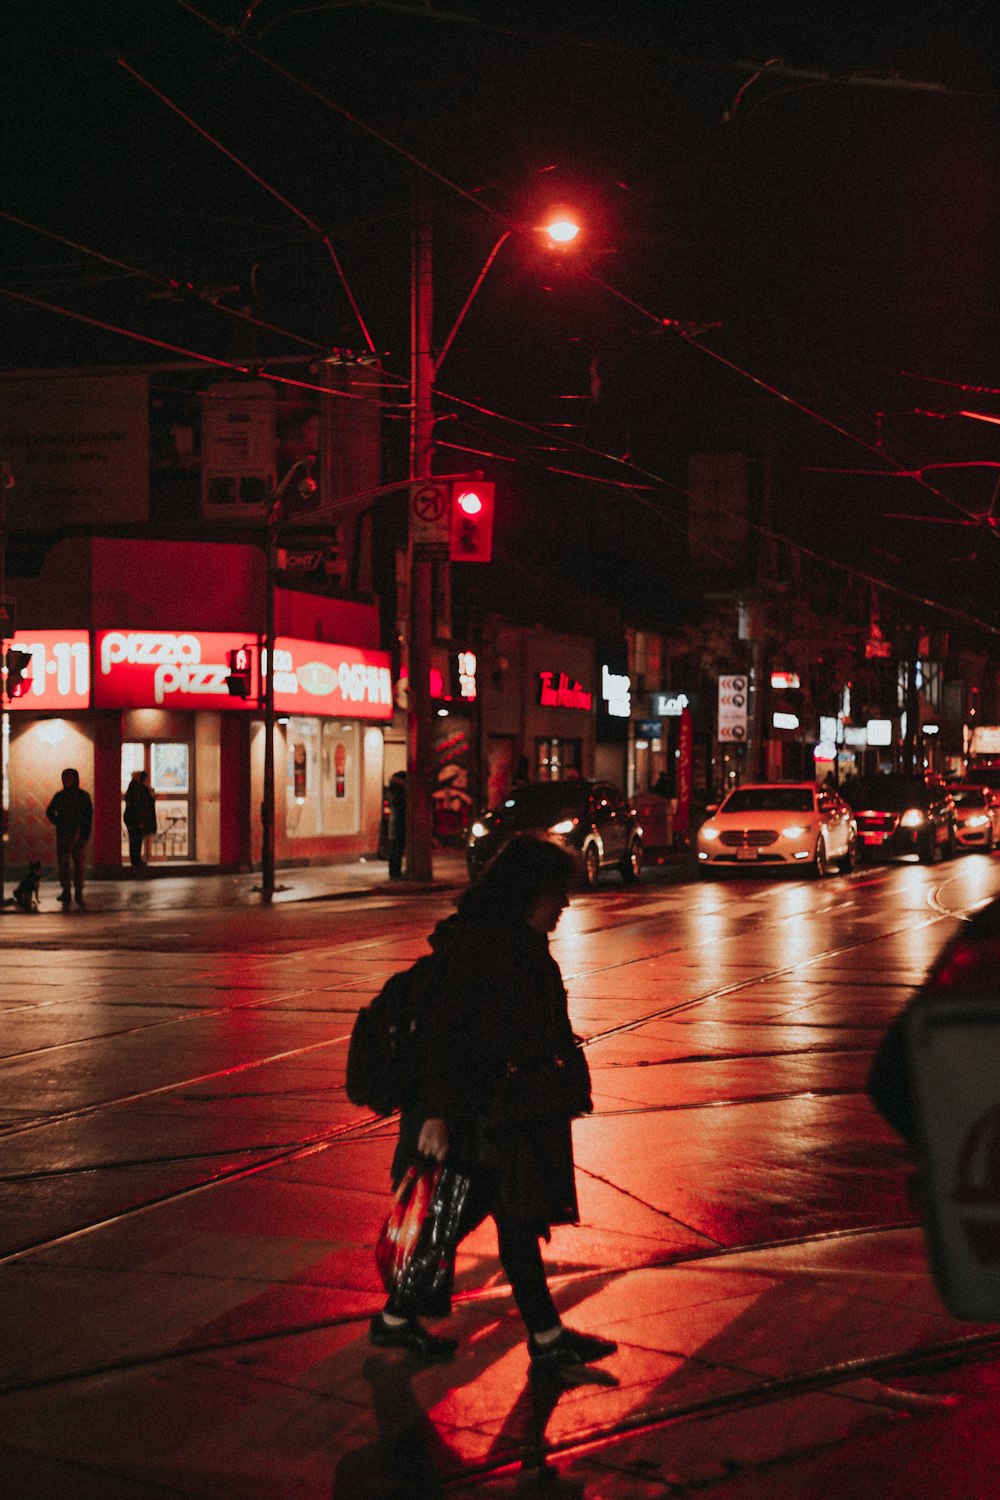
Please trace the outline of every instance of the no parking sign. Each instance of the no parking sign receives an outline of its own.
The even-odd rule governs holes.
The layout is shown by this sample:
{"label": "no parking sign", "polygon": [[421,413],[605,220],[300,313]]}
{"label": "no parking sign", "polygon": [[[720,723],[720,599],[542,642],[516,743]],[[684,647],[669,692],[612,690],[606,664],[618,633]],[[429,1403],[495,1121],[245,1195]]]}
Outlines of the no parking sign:
{"label": "no parking sign", "polygon": [[925,1228],[934,1280],[950,1312],[963,1319],[996,1321],[1000,1316],[1000,998],[982,994],[964,997],[930,992],[915,1001],[906,1018],[906,1036],[924,1200]]}
{"label": "no parking sign", "polygon": [[744,743],[748,736],[748,679],[745,674],[720,676],[718,680],[718,738],[720,742]]}

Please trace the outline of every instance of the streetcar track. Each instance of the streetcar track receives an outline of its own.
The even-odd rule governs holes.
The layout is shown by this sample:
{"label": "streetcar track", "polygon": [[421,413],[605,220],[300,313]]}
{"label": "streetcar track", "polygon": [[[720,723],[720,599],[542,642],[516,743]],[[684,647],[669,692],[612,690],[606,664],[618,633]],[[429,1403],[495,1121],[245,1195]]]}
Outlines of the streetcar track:
{"label": "streetcar track", "polygon": [[[41,1240],[0,1257],[0,1266],[100,1229],[136,1213],[145,1212],[191,1193],[202,1193],[246,1175],[250,1175],[327,1148],[338,1142],[363,1137],[392,1125],[395,1118],[369,1115],[317,1134],[276,1153],[272,1147],[261,1161],[221,1170],[196,1183],[181,1186],[128,1207],[111,1216],[82,1225],[52,1239]],[[938,911],[935,915],[883,930],[765,972],[757,973],[692,997],[661,1006],[637,1018],[610,1026],[585,1039],[588,1049],[612,1037],[637,1031],[642,1027],[806,969],[880,941],[933,924],[955,914]],[[176,1094],[199,1085],[339,1045],[348,1040],[348,1033],[200,1075],[67,1110],[53,1111],[0,1128],[0,1136],[9,1138],[152,1099]],[[733,1107],[753,1101],[738,1097],[721,1101],[704,1101],[687,1107]],[[770,1099],[816,1097],[826,1092],[814,1089],[770,1094]],[[246,1010],[265,1009],[277,1002],[274,996],[239,1007]],[[350,945],[353,951],[370,949],[377,940],[364,939]],[[619,971],[648,960],[648,956],[609,967]],[[624,1107],[621,1113],[651,1112],[650,1105]],[[232,1007],[220,1007],[210,1014],[227,1015]],[[173,1020],[176,1024],[191,1018],[186,1014]],[[685,1107],[667,1104],[653,1110]],[[832,1090],[834,1095],[853,1091]],[[778,916],[777,925],[788,919]]]}
{"label": "streetcar track", "polygon": [[[54,1179],[112,1170],[130,1170],[143,1167],[167,1166],[175,1163],[278,1151],[292,1154],[328,1139],[325,1135],[309,1136],[288,1142],[222,1147],[204,1151],[192,1151],[158,1156],[82,1162],[68,1166],[11,1173],[0,1173],[0,1184],[12,1184]],[[585,1117],[591,1120],[629,1115],[735,1107],[766,1103],[804,1101],[813,1098],[849,1097],[863,1095],[865,1089],[829,1086],[794,1090],[774,1090],[761,1093],[665,1103],[651,1103],[595,1109]],[[372,1124],[394,1129],[399,1116],[374,1116],[341,1127],[333,1144],[350,1143],[355,1131],[369,1137]],[[341,1092],[343,1086],[332,1086]]]}
{"label": "streetcar track", "polygon": [[[958,1337],[820,1365],[783,1375],[769,1376],[737,1365],[727,1367],[747,1379],[741,1387],[697,1397],[643,1406],[609,1421],[591,1421],[585,1433],[547,1440],[542,1427],[512,1441],[507,1451],[437,1474],[436,1482],[442,1492],[461,1492],[488,1479],[532,1467],[540,1468],[550,1459],[577,1456],[621,1438],[660,1431],[688,1422],[750,1411],[811,1395],[819,1395],[867,1378],[883,1385],[952,1365],[1000,1357],[1000,1330],[988,1326]],[[238,1357],[239,1352],[336,1328],[357,1328],[359,1338],[365,1337],[368,1311],[259,1330],[221,1340],[204,1340],[0,1383],[0,1398],[69,1387],[80,1383],[160,1369],[183,1361]],[[652,1256],[616,1275],[685,1268],[801,1248],[813,1248],[852,1238],[888,1237],[913,1231],[919,1225],[908,1222],[800,1235],[746,1246],[706,1246],[667,1255]],[[455,1293],[455,1307],[488,1309],[491,1303],[509,1298],[507,1286],[497,1285]],[[608,1280],[607,1268],[551,1274],[548,1282],[555,1289]],[[920,1405],[916,1394],[911,1401],[895,1401],[904,1408]],[[559,1396],[561,1385],[553,1384],[553,1395]],[[672,1350],[656,1350],[669,1358]]]}
{"label": "streetcar track", "polygon": [[[608,1027],[585,1040],[588,1048],[611,1037],[640,1030],[643,1026],[807,968],[915,928],[910,921],[900,928],[879,932],[767,972],[754,975],[662,1007],[637,1018]],[[347,1041],[347,1034],[196,1077],[163,1085],[126,1096],[39,1116],[0,1129],[0,1138],[22,1136],[32,1131],[165,1095],[173,1095],[195,1085],[275,1063]],[[202,1181],[135,1204],[113,1216],[67,1232],[70,1237],[93,1232],[122,1217],[141,1212],[191,1192],[202,1192],[226,1183],[245,1172],[255,1172],[294,1159],[298,1154],[326,1149],[331,1143],[385,1125],[384,1117],[369,1116],[313,1137],[289,1150],[272,1155],[250,1167],[223,1170]],[[10,1255],[0,1257],[0,1265],[64,1241],[65,1235],[54,1240],[23,1246]],[[916,927],[931,925],[945,918],[941,913],[916,922]],[[790,1097],[816,1097],[817,1090],[795,1091]],[[634,1106],[624,1112],[633,1113],[647,1112],[649,1106]],[[630,960],[613,968],[625,969],[642,960]],[[728,1108],[749,1101],[737,1099],[729,1101]],[[248,1009],[263,1008],[252,1002]],[[229,1007],[215,1013],[226,1014]]]}

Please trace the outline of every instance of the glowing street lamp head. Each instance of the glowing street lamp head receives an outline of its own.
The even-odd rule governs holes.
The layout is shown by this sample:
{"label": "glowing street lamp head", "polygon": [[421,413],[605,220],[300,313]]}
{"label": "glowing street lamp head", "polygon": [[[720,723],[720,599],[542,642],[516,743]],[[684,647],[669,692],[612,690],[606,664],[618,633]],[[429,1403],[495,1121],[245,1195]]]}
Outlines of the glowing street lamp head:
{"label": "glowing street lamp head", "polygon": [[581,225],[575,213],[567,207],[561,205],[551,210],[543,226],[543,231],[551,245],[562,248],[568,247],[576,240],[581,231]]}

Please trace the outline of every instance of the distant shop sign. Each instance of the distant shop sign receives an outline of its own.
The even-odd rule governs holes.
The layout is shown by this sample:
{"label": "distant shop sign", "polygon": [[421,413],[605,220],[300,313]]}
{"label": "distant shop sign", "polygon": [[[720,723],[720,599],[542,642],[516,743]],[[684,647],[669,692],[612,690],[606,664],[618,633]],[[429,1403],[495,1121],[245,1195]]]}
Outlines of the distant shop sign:
{"label": "distant shop sign", "polygon": [[649,694],[649,710],[652,718],[672,717],[680,718],[685,708],[690,707],[690,701],[688,696],[682,692],[671,692],[660,691]]}
{"label": "distant shop sign", "polygon": [[557,707],[590,712],[593,705],[593,693],[585,689],[580,682],[565,672],[542,671],[538,674],[539,680],[539,705],[545,707]]}
{"label": "distant shop sign", "polygon": [[29,683],[24,694],[7,702],[7,709],[13,712],[38,712],[85,709],[90,706],[90,652],[89,633],[85,630],[28,630],[19,631],[15,644],[17,649],[29,652],[32,658]]}
{"label": "distant shop sign", "polygon": [[393,717],[393,697],[389,653],[379,650],[280,638],[275,642],[275,672],[274,691],[275,709],[280,712],[387,721]]}
{"label": "distant shop sign", "polygon": [[968,754],[979,755],[989,755],[1000,756],[1000,726],[988,725],[978,725],[972,731],[968,749]]}

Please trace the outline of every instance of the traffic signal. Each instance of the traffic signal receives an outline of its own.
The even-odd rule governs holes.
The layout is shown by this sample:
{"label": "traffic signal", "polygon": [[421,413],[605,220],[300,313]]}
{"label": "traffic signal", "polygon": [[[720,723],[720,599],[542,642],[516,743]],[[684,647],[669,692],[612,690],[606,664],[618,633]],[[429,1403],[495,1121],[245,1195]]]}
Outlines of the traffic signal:
{"label": "traffic signal", "polygon": [[251,680],[252,676],[253,654],[249,648],[244,646],[227,652],[229,672],[226,682],[229,695],[245,699],[250,697],[252,692]]}
{"label": "traffic signal", "polygon": [[449,558],[452,562],[489,562],[491,558],[495,483],[474,479],[453,481],[451,497]]}
{"label": "traffic signal", "polygon": [[5,659],[6,669],[6,692],[9,699],[19,698],[27,692],[32,680],[31,670],[32,654],[12,647],[7,650]]}

